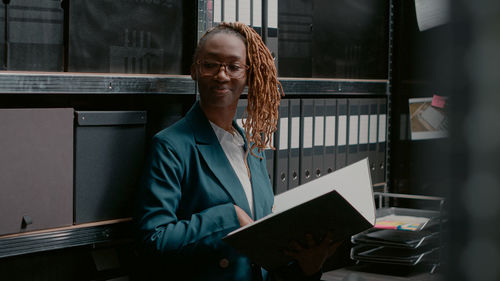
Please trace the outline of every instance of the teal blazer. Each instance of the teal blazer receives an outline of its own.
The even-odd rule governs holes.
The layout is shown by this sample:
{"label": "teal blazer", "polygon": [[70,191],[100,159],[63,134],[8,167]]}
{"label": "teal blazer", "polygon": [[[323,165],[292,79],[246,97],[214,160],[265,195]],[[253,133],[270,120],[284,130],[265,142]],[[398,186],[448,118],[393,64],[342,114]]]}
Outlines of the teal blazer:
{"label": "teal blazer", "polygon": [[[147,161],[141,185],[138,192],[136,220],[141,248],[147,252],[156,256],[154,260],[162,262],[154,266],[165,280],[252,280],[252,265],[249,259],[241,255],[220,239],[240,226],[233,205],[238,205],[252,217],[247,199],[242,186],[198,102],[196,102],[185,117],[170,127],[156,134],[153,139],[151,153]],[[253,191],[255,220],[270,213],[274,198],[270,181],[266,170],[264,153],[258,153],[256,148],[254,152],[262,158],[248,155],[248,164],[251,174],[251,180]],[[244,135],[243,130],[234,123],[235,127]],[[245,150],[248,145],[245,138]]]}

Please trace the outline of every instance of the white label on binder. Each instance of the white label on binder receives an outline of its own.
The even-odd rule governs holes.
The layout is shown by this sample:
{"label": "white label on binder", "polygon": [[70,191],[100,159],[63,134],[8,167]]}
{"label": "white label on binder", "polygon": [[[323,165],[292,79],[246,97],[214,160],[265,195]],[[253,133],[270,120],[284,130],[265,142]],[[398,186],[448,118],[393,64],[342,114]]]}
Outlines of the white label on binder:
{"label": "white label on binder", "polygon": [[339,115],[338,126],[338,144],[339,146],[343,146],[346,145],[347,131],[347,116],[345,115],[341,115],[340,117]]}
{"label": "white label on binder", "polygon": [[261,27],[262,23],[262,17],[261,13],[262,1],[253,1],[253,26],[257,27]]}
{"label": "white label on binder", "polygon": [[232,22],[236,21],[236,1],[234,0],[225,0],[224,3],[224,21],[227,22]]}
{"label": "white label on binder", "polygon": [[280,127],[279,136],[280,134],[279,141],[279,150],[284,150],[288,148],[288,118],[286,117],[282,118],[280,118]]}
{"label": "white label on binder", "polygon": [[303,148],[311,148],[313,143],[313,118],[311,117],[304,117],[304,124],[303,133],[304,131],[303,140]]}
{"label": "white label on binder", "polygon": [[239,4],[238,2],[239,8],[239,14],[238,21],[242,22],[248,25],[250,25],[250,0],[239,0]]}
{"label": "white label on binder", "polygon": [[325,146],[334,146],[335,144],[335,131],[336,127],[335,122],[335,116],[327,116],[325,122]]}
{"label": "white label on binder", "polygon": [[300,118],[298,117],[292,117],[291,120],[291,140],[290,148],[293,149],[299,148],[300,142]]}
{"label": "white label on binder", "polygon": [[323,146],[324,134],[324,117],[322,116],[316,116],[315,118],[314,141],[314,146]]}
{"label": "white label on binder", "polygon": [[386,140],[386,116],[385,114],[381,114],[380,116],[379,114],[379,123],[378,140],[380,142],[385,142]]}
{"label": "white label on binder", "polygon": [[377,141],[377,115],[373,114],[374,115],[370,115],[370,116],[369,123],[370,121],[369,130],[369,143],[376,143]]}
{"label": "white label on binder", "polygon": [[362,115],[360,116],[359,133],[359,143],[362,144],[366,144],[368,143],[369,125],[369,116],[367,115]]}
{"label": "white label on binder", "polygon": [[358,122],[359,116],[350,116],[349,121],[349,145],[353,145],[358,144]]}
{"label": "white label on binder", "polygon": [[271,28],[277,28],[278,26],[278,0],[268,0],[268,27]]}

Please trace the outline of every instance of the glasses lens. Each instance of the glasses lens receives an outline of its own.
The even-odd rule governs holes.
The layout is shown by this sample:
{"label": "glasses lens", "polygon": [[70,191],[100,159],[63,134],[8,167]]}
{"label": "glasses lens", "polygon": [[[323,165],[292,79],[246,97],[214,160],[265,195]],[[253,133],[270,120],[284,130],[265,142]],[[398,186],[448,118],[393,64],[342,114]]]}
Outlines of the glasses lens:
{"label": "glasses lens", "polygon": [[225,72],[229,77],[234,78],[239,78],[243,77],[246,71],[246,65],[232,64],[223,64],[216,62],[212,62],[207,61],[203,62],[199,62],[201,73],[204,76],[215,76],[220,70],[222,65]]}

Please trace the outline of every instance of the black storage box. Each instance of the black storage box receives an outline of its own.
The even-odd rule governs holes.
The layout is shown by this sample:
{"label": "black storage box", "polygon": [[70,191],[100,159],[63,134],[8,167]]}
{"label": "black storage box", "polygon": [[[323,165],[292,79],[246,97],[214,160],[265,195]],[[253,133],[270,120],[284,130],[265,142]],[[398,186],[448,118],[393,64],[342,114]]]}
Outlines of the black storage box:
{"label": "black storage box", "polygon": [[45,229],[72,225],[73,219],[73,108],[48,108],[46,109],[0,109],[0,235],[35,230]]}
{"label": "black storage box", "polygon": [[63,71],[63,54],[64,14],[60,0],[12,0],[6,5],[7,25],[7,70],[42,71]]}
{"label": "black storage box", "polygon": [[75,215],[74,219],[76,224],[106,220],[131,217],[133,208],[133,196],[139,180],[144,159],[146,130],[146,111],[76,111],[75,142],[75,160],[74,197]]}
{"label": "black storage box", "polygon": [[181,65],[184,47],[183,40],[183,1],[140,1],[118,0],[71,0],[69,4],[69,38],[68,71],[73,72],[154,73],[181,74]]}

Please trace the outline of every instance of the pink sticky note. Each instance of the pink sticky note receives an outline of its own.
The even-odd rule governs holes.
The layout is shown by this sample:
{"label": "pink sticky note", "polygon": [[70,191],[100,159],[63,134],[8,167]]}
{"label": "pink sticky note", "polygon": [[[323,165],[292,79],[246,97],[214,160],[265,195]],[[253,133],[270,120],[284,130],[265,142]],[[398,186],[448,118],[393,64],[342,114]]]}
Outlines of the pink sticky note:
{"label": "pink sticky note", "polygon": [[442,108],[446,107],[445,106],[446,100],[444,97],[436,95],[433,95],[433,97],[431,105],[435,107]]}

